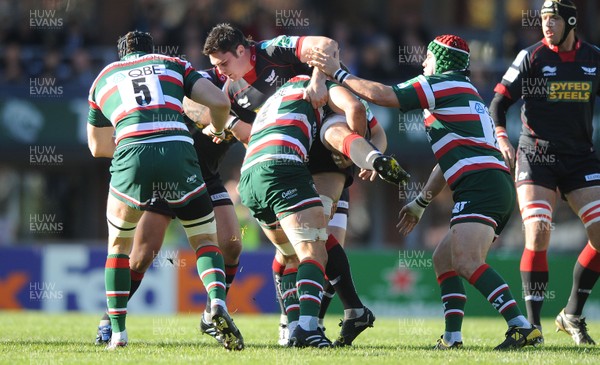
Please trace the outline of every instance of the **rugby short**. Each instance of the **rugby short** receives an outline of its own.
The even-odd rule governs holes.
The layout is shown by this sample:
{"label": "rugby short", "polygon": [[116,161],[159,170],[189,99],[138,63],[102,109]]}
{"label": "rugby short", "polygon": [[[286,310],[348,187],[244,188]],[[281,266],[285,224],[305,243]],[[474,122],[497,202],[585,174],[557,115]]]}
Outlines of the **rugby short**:
{"label": "rugby short", "polygon": [[521,138],[517,151],[515,177],[517,187],[527,184],[538,185],[554,191],[558,187],[563,195],[575,190],[600,185],[600,160],[594,151],[584,154],[569,154],[553,152],[545,141],[528,138]]}
{"label": "rugby short", "polygon": [[473,222],[485,224],[493,228],[496,236],[500,234],[510,219],[516,203],[516,191],[511,177],[507,172],[496,169],[490,169],[467,175],[459,181],[453,192],[453,199],[455,204],[452,210],[452,215],[450,223],[451,227],[456,224],[467,222]]}
{"label": "rugby short", "polygon": [[279,220],[287,216],[310,208],[323,206],[309,171],[304,164],[277,160],[272,160],[259,163],[243,171],[241,175],[238,188],[242,204],[246,206],[262,226],[267,229],[276,229]]}

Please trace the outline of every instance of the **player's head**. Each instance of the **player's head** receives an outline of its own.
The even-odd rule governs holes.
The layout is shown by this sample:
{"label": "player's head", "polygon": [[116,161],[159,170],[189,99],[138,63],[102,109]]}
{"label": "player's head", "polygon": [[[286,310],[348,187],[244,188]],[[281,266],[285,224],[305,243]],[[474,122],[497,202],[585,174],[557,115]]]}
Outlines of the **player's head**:
{"label": "player's head", "polygon": [[210,31],[204,44],[203,53],[208,56],[212,64],[216,66],[221,74],[224,74],[234,80],[241,78],[252,67],[247,49],[250,45],[251,39],[245,36],[242,31],[234,27],[227,23],[222,23],[217,25]]}
{"label": "player's head", "polygon": [[577,10],[575,4],[570,0],[549,0],[544,2],[541,9],[542,29],[545,38],[551,45],[559,46],[565,41],[571,32],[570,31],[575,29],[577,24]]}
{"label": "player's head", "polygon": [[148,32],[135,31],[131,31],[124,35],[119,38],[117,46],[118,48],[118,57],[121,59],[128,54],[136,52],[151,53],[153,52],[153,38]]}
{"label": "player's head", "polygon": [[450,71],[457,71],[464,72],[468,71],[469,63],[469,48],[466,42],[461,38],[455,35],[442,35],[435,38],[428,46],[427,58],[423,64],[425,75],[438,74]]}

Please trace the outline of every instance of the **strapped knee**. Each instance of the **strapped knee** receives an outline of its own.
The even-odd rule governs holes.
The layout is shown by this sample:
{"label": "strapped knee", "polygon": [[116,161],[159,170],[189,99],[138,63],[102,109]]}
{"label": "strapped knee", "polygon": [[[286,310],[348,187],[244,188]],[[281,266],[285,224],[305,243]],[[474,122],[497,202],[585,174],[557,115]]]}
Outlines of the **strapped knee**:
{"label": "strapped knee", "polygon": [[203,217],[193,220],[179,220],[182,224],[188,238],[194,236],[204,234],[216,234],[217,230],[216,223],[214,216],[214,212],[212,212],[207,215]]}
{"label": "strapped knee", "polygon": [[325,195],[321,194],[319,196],[321,200],[323,205],[323,209],[326,221],[330,219],[332,215],[333,199]]}
{"label": "strapped knee", "polygon": [[328,235],[325,228],[308,228],[298,227],[294,228],[284,229],[285,232],[292,245],[295,246],[300,243],[304,242],[327,241]]}

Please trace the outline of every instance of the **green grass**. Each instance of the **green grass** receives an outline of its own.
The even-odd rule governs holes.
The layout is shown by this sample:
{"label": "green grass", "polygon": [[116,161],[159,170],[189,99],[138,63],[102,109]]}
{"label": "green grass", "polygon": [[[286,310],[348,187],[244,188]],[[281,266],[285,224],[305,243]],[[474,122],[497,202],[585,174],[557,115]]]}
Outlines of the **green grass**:
{"label": "green grass", "polygon": [[[164,316],[129,315],[128,321],[129,347],[110,353],[93,345],[98,316],[77,314],[48,314],[37,312],[0,312],[0,364],[175,364],[213,364],[217,365],[274,364],[288,365],[301,364],[370,364],[441,364],[456,363],[501,364],[505,363],[526,364],[600,364],[600,347],[577,347],[565,333],[555,333],[551,319],[544,322],[546,344],[542,347],[504,353],[495,352],[491,349],[503,340],[506,326],[501,319],[466,318],[463,331],[465,346],[464,350],[439,352],[430,349],[443,330],[443,319],[395,318],[378,318],[375,327],[364,332],[355,342],[354,347],[322,350],[282,348],[276,345],[278,316],[250,316],[236,315],[235,319],[245,338],[246,350],[239,352],[227,352],[211,338],[200,334],[197,328],[199,315]],[[333,339],[338,332],[337,319],[331,315],[326,324],[328,335]],[[590,322],[589,327],[593,338],[600,339],[600,322]]]}

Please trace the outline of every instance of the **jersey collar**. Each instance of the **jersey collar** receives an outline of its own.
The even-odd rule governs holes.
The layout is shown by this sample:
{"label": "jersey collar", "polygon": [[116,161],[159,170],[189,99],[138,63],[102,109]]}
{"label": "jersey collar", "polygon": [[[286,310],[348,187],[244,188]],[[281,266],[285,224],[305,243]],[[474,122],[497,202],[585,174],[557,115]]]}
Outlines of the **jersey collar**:
{"label": "jersey collar", "polygon": [[250,60],[252,66],[251,70],[244,75],[243,78],[248,84],[252,84],[257,80],[256,67],[256,45],[254,44],[250,46],[251,57]]}
{"label": "jersey collar", "polygon": [[132,59],[136,59],[145,55],[147,54],[144,52],[133,52],[131,53],[130,53],[121,58],[121,61],[131,60]]}
{"label": "jersey collar", "polygon": [[556,53],[557,53],[563,62],[572,62],[575,60],[575,56],[578,49],[580,48],[581,44],[580,40],[576,39],[576,41],[574,49],[570,51],[562,52],[558,51],[558,46],[552,45],[551,45],[545,40],[547,39],[543,37],[542,42],[547,48]]}

